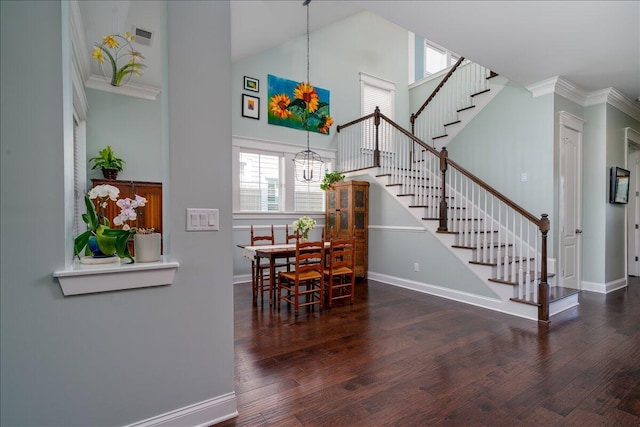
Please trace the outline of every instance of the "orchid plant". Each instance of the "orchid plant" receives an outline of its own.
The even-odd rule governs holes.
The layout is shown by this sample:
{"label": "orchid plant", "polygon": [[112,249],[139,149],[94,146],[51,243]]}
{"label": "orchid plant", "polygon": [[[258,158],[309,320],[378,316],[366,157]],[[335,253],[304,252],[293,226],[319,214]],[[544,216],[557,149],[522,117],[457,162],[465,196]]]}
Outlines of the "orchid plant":
{"label": "orchid plant", "polygon": [[[118,199],[120,191],[117,187],[105,184],[96,186],[85,195],[85,202],[87,213],[82,215],[82,219],[87,225],[87,230],[74,238],[74,255],[79,257],[85,250],[91,238],[95,236],[99,250],[106,255],[116,254],[121,258],[128,258],[131,262],[135,262],[128,249],[128,240],[134,234],[148,231],[131,227],[125,222],[137,220],[137,209],[145,206],[147,199],[136,194],[133,200],[129,198]],[[117,229],[111,228],[111,223],[105,215],[106,209],[109,202],[114,202],[122,210],[113,220],[113,224],[123,228]],[[96,204],[101,213],[96,212]]]}
{"label": "orchid plant", "polygon": [[308,232],[314,228],[316,224],[315,220],[307,216],[303,216],[293,222],[292,226],[293,230],[297,232],[303,239],[308,239]]}

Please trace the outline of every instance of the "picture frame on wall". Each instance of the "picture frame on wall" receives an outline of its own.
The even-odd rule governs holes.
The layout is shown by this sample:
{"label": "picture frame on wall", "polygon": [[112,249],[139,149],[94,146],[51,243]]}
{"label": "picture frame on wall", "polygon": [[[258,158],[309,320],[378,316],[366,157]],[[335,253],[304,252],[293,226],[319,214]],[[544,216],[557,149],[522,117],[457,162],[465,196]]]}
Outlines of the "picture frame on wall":
{"label": "picture frame on wall", "polygon": [[630,171],[619,167],[613,166],[610,171],[610,198],[609,202],[615,204],[627,204],[629,199],[629,191]]}
{"label": "picture frame on wall", "polygon": [[245,117],[254,119],[259,120],[260,116],[260,98],[251,95],[243,94],[242,97],[242,116]]}
{"label": "picture frame on wall", "polygon": [[258,92],[259,92],[259,80],[255,78],[244,76],[244,89],[249,91]]}

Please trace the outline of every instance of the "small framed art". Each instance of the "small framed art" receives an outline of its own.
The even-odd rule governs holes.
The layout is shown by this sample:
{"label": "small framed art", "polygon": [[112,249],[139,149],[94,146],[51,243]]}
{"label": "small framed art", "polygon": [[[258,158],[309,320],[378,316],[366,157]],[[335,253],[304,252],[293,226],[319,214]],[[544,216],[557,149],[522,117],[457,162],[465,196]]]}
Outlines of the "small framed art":
{"label": "small framed art", "polygon": [[610,172],[610,203],[620,204],[624,204],[628,203],[629,193],[629,187],[630,171],[619,167],[611,167]]}
{"label": "small framed art", "polygon": [[259,92],[259,80],[257,79],[246,76],[244,76],[244,89],[247,90],[255,92]]}
{"label": "small framed art", "polygon": [[260,98],[254,96],[243,94],[242,97],[242,116],[259,120],[260,116]]}

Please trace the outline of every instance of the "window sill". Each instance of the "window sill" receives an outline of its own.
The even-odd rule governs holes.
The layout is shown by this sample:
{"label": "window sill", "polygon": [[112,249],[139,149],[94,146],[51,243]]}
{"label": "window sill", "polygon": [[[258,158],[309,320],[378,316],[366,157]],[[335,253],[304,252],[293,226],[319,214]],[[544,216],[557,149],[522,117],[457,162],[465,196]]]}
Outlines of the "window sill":
{"label": "window sill", "polygon": [[169,285],[173,283],[176,271],[179,266],[178,262],[168,260],[167,256],[163,256],[160,261],[148,263],[87,265],[76,262],[66,269],[54,272],[53,276],[57,278],[65,296],[114,291],[156,286]]}

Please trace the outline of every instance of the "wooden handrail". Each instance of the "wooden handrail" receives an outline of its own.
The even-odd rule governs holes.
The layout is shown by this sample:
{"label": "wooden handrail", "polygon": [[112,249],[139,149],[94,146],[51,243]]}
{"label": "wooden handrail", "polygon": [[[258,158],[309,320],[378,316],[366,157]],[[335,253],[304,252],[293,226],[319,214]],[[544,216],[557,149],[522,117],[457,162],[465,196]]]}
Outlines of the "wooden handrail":
{"label": "wooden handrail", "polygon": [[422,112],[439,91],[446,83],[463,61],[464,61],[465,57],[460,57],[458,61],[453,65],[449,71],[430,95],[423,104],[417,111],[415,114],[411,114],[410,121],[413,127],[415,120]]}
{"label": "wooden handrail", "polygon": [[335,128],[338,133],[342,129],[356,124],[364,121],[370,118],[374,117],[375,113],[376,112],[372,113],[352,121],[347,123],[343,125],[339,125]]}

